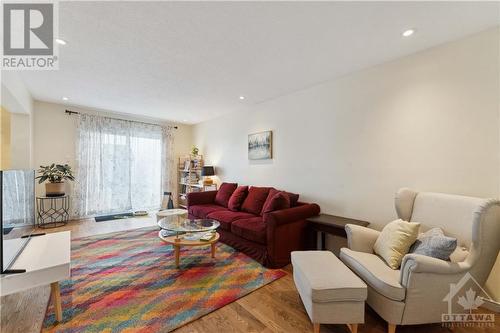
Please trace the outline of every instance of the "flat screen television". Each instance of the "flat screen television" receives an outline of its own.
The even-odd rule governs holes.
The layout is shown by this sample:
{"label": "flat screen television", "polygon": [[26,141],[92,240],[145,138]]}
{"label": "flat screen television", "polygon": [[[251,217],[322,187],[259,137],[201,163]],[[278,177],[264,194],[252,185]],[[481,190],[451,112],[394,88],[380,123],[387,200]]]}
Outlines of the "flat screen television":
{"label": "flat screen television", "polygon": [[2,236],[0,239],[2,253],[0,257],[1,265],[1,273],[5,273],[14,262],[29,241],[31,235],[35,227],[35,170],[4,170],[0,172],[0,185],[1,189],[0,194],[0,218],[2,230]]}

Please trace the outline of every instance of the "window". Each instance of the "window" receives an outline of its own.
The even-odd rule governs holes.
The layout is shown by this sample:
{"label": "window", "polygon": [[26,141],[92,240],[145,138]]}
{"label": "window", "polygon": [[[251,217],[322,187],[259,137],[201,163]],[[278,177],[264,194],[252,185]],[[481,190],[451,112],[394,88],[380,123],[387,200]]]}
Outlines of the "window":
{"label": "window", "polygon": [[165,134],[166,129],[160,126],[82,114],[80,117],[77,136],[77,168],[74,201],[75,215],[80,216],[87,216],[135,210],[146,210],[157,209],[160,205],[165,175],[171,171],[166,162],[167,158],[164,146],[172,143],[168,142],[169,136]]}

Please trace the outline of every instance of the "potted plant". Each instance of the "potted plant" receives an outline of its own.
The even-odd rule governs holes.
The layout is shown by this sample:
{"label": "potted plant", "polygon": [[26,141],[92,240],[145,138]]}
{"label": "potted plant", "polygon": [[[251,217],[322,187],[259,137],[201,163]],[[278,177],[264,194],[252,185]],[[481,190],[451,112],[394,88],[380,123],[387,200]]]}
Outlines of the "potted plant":
{"label": "potted plant", "polygon": [[192,147],[191,155],[195,157],[198,156],[199,150],[194,144]]}
{"label": "potted plant", "polygon": [[47,180],[49,181],[45,184],[46,192],[46,196],[51,197],[64,196],[65,194],[64,180],[69,180],[74,181],[74,177],[72,173],[71,167],[67,164],[62,165],[54,163],[48,166],[40,166],[38,173],[41,175],[35,178],[39,180],[39,184],[41,184]]}

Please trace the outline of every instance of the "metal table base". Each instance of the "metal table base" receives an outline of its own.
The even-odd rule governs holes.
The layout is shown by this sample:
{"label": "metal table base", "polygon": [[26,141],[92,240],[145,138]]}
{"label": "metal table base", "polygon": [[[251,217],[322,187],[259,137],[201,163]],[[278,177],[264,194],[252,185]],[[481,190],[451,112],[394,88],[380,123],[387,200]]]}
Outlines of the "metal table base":
{"label": "metal table base", "polygon": [[66,225],[69,219],[69,196],[65,195],[66,196],[52,197],[36,197],[37,207],[37,223],[38,227],[43,228],[53,228],[62,226]]}

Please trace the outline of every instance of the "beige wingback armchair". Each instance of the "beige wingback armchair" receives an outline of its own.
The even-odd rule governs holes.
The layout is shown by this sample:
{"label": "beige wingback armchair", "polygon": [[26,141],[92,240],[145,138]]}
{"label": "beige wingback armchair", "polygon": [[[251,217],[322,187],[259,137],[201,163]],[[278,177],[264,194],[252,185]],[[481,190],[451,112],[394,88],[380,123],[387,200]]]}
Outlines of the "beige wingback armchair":
{"label": "beige wingback armchair", "polygon": [[368,284],[368,294],[367,303],[383,318],[388,322],[389,332],[394,332],[397,325],[423,324],[441,322],[441,313],[447,313],[447,303],[442,301],[450,289],[450,283],[457,283],[468,271],[480,285],[484,284],[495,262],[500,246],[500,202],[496,200],[428,192],[418,192],[405,188],[398,191],[395,198],[395,207],[399,218],[408,221],[421,223],[421,231],[434,227],[441,227],[446,234],[458,238],[458,248],[450,257],[450,262],[421,255],[408,254],[404,257],[399,270],[393,270],[379,257],[373,253],[373,246],[379,234],[376,230],[353,225],[346,225],[348,248],[341,248],[340,259]]}

